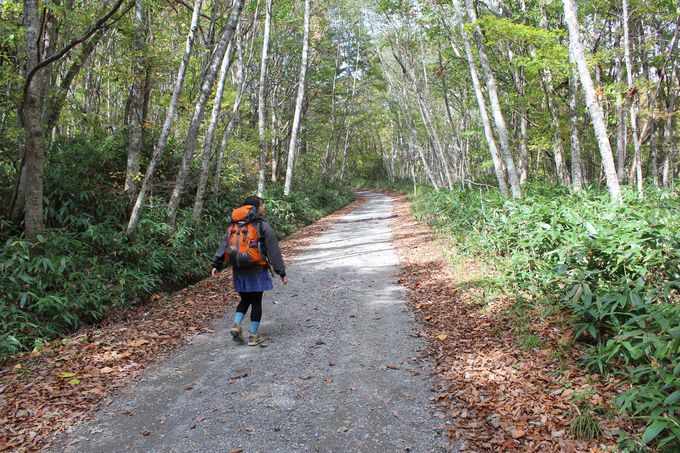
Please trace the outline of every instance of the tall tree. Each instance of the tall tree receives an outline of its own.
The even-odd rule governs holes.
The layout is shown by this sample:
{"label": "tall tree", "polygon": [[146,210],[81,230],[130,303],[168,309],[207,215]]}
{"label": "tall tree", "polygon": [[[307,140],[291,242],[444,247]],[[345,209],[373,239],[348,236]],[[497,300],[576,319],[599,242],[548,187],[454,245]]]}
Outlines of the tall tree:
{"label": "tall tree", "polygon": [[151,160],[145,174],[128,222],[127,233],[130,234],[134,229],[139,220],[142,208],[154,174],[159,163],[167,143],[172,125],[174,120],[180,95],[183,85],[192,50],[199,21],[202,4],[202,0],[195,0],[191,21],[186,40],[183,56],[179,66],[172,94],[172,96],[158,140],[155,146]]}
{"label": "tall tree", "polygon": [[220,67],[229,43],[233,36],[243,5],[244,0],[234,0],[230,15],[217,43],[209,66],[199,93],[199,98],[195,105],[194,112],[187,133],[187,137],[184,152],[171,197],[168,206],[168,223],[174,227],[189,170],[190,163],[198,142],[198,133],[202,120],[206,104],[214,83],[218,67]]}
{"label": "tall tree", "polygon": [[260,73],[258,91],[258,129],[260,153],[259,160],[258,196],[262,197],[265,189],[266,173],[267,144],[265,131],[266,113],[266,86],[269,43],[271,26],[272,0],[266,0],[265,10],[266,14],[262,47]]}
{"label": "tall tree", "polygon": [[621,194],[606,126],[600,105],[597,98],[590,73],[588,68],[580,38],[580,34],[575,5],[572,0],[563,0],[563,5],[565,16],[565,21],[569,29],[570,53],[578,68],[580,81],[584,91],[591,119],[598,144],[604,170],[608,190],[613,203],[618,204],[622,202]]}
{"label": "tall tree", "polygon": [[127,192],[131,205],[137,197],[140,166],[140,158],[143,142],[144,98],[146,75],[146,34],[147,25],[146,8],[143,0],[135,0],[134,13],[133,60],[133,81],[129,100],[130,110],[129,114],[127,164],[124,190]]}
{"label": "tall tree", "polygon": [[476,64],[464,25],[462,9],[459,0],[452,0],[455,12],[455,17],[462,39],[469,67],[470,73],[484,131],[489,150],[493,161],[496,178],[499,185],[499,189],[504,196],[509,196],[508,187],[505,178],[505,172],[498,151],[487,111],[483,93],[477,72]]}
{"label": "tall tree", "polygon": [[310,11],[311,9],[310,0],[305,0],[304,20],[303,43],[300,71],[298,82],[298,88],[295,107],[295,111],[292,125],[287,164],[286,177],[284,185],[284,195],[288,196],[291,191],[293,179],[293,174],[295,163],[297,142],[297,138],[305,92],[306,76],[309,47]]}
{"label": "tall tree", "polygon": [[521,198],[521,188],[510,146],[509,138],[507,128],[500,104],[496,86],[495,78],[491,70],[490,64],[486,53],[481,31],[477,22],[476,13],[472,4],[472,0],[466,0],[468,14],[473,27],[473,35],[477,44],[480,60],[485,77],[491,107],[501,147],[501,151],[505,165],[513,198]]}

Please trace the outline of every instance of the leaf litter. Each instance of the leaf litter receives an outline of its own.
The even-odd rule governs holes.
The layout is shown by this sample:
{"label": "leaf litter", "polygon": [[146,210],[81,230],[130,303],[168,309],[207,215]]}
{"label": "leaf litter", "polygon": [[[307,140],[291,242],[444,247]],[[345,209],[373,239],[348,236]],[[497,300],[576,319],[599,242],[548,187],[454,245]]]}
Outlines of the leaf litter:
{"label": "leaf litter", "polygon": [[447,410],[452,425],[441,425],[447,430],[450,442],[460,451],[585,452],[611,451],[617,443],[616,430],[632,433],[636,429],[630,419],[611,410],[607,416],[596,413],[604,434],[599,440],[587,441],[570,439],[567,434],[570,422],[569,413],[575,392],[588,395],[591,404],[613,409],[615,396],[624,389],[618,380],[588,373],[578,366],[577,360],[582,351],[575,343],[566,354],[566,369],[560,369],[553,356],[565,334],[548,320],[535,328],[545,341],[541,347],[528,352],[521,349],[508,321],[500,311],[484,307],[475,293],[474,280],[486,271],[479,259],[470,258],[460,265],[449,262],[446,257],[445,239],[438,237],[429,226],[416,220],[411,213],[409,202],[402,196],[392,194],[397,217],[391,223],[394,244],[400,260],[401,271],[397,281],[407,289],[407,302],[425,329],[415,335],[428,339],[427,353],[432,359],[437,375],[438,395],[432,401]]}
{"label": "leaf litter", "polygon": [[[126,386],[136,379],[141,371],[171,351],[189,342],[198,334],[215,333],[214,324],[238,303],[238,296],[231,288],[231,270],[174,293],[151,295],[148,302],[123,309],[111,310],[98,326],[83,328],[64,339],[49,342],[41,350],[19,355],[5,362],[0,370],[0,451],[33,451],[47,449],[56,436],[75,424],[90,419],[93,411],[108,400],[113,392]],[[287,260],[312,243],[321,232],[363,203],[364,199],[360,197],[351,204],[311,225],[300,230],[281,242],[282,253]],[[206,263],[206,275],[209,275],[209,263]]]}

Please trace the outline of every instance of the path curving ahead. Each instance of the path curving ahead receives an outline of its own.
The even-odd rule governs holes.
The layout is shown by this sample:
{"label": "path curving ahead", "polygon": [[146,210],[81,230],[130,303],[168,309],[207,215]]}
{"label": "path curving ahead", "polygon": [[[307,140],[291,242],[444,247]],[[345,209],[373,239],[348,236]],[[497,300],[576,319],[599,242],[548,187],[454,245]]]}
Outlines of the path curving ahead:
{"label": "path curving ahead", "polygon": [[342,219],[288,264],[289,285],[275,284],[275,290],[265,294],[261,331],[268,340],[266,348],[235,345],[228,333],[233,312],[216,327],[216,332],[197,336],[194,341],[144,372],[142,377],[97,412],[92,422],[77,428],[53,451],[86,452],[228,452],[232,451],[255,452],[436,452],[445,450],[446,441],[439,431],[442,420],[432,412],[431,400],[434,388],[431,367],[423,358],[424,342],[413,334],[420,330],[405,303],[405,289],[395,282],[399,269],[388,224],[392,206],[391,198],[382,194],[364,193],[366,203]]}

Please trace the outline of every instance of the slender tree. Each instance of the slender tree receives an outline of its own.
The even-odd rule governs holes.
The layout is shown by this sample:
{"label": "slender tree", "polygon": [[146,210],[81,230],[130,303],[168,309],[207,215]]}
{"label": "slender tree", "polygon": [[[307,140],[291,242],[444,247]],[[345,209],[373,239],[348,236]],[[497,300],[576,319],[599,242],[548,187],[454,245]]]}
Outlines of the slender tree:
{"label": "slender tree", "polygon": [[127,231],[128,234],[132,232],[139,220],[142,208],[145,202],[146,196],[150,187],[152,179],[163,153],[169,137],[171,127],[174,120],[180,95],[184,81],[195,38],[196,30],[198,27],[202,0],[195,0],[191,21],[185,44],[185,48],[175,81],[172,96],[158,140],[155,146],[151,160],[145,174],[128,222]]}
{"label": "slender tree", "polygon": [[297,142],[297,138],[305,92],[306,76],[309,47],[310,11],[311,9],[310,0],[305,0],[304,20],[303,43],[300,71],[298,82],[298,88],[295,107],[295,111],[292,125],[287,164],[286,177],[284,185],[284,195],[289,196],[291,191],[293,179],[293,172],[295,163]]}
{"label": "slender tree", "polygon": [[266,88],[268,55],[271,25],[272,4],[272,0],[266,0],[265,8],[266,12],[261,58],[260,73],[258,91],[258,129],[260,152],[259,161],[258,196],[262,197],[265,189],[266,173],[267,144],[265,131],[266,113],[265,103],[266,101]]}
{"label": "slender tree", "polygon": [[198,142],[198,133],[208,98],[213,86],[218,67],[220,67],[229,43],[233,36],[243,5],[243,0],[234,0],[228,21],[223,30],[215,48],[208,70],[204,79],[189,127],[184,152],[171,197],[168,206],[168,224],[174,226],[179,208],[180,201],[183,194],[191,160]]}
{"label": "slender tree", "polygon": [[612,202],[619,205],[622,201],[621,194],[606,126],[602,112],[585,58],[581,42],[576,10],[573,0],[563,0],[565,18],[569,31],[570,53],[578,68],[580,82],[583,87],[595,134],[598,143],[608,189]]}

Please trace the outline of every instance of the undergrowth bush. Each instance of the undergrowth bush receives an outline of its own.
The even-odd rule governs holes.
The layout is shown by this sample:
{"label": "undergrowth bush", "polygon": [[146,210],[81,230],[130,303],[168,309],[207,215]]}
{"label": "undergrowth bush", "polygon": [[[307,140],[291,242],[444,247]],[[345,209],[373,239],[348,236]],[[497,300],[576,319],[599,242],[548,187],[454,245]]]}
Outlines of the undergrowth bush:
{"label": "undergrowth bush", "polygon": [[[104,177],[109,168],[124,168],[124,162],[117,161],[126,153],[113,138],[103,149],[91,149],[88,143],[77,144],[79,152],[73,157],[75,145],[65,146],[63,152],[53,150],[53,161],[46,176],[46,223],[48,227],[39,239],[44,252],[41,256],[29,257],[29,243],[20,236],[11,235],[8,222],[2,230],[4,246],[0,252],[0,360],[70,332],[82,325],[99,322],[108,309],[144,302],[156,291],[177,289],[207,277],[214,252],[226,228],[230,211],[255,190],[251,187],[239,187],[206,202],[202,221],[196,225],[191,221],[191,210],[189,206],[181,210],[174,230],[164,222],[167,202],[162,196],[152,197],[133,235],[126,235],[127,199],[120,192],[120,179],[115,175]],[[283,197],[281,187],[271,186],[265,197],[268,212],[267,219],[282,237],[349,203],[354,196],[349,190],[336,186],[302,186],[288,197]],[[87,156],[90,152],[99,155],[99,160],[74,167],[77,156]],[[90,165],[96,167],[96,171],[86,171]]]}
{"label": "undergrowth bush", "polygon": [[613,373],[627,376],[632,387],[619,395],[616,402],[620,408],[648,423],[641,440],[645,445],[656,441],[659,448],[678,448],[680,443],[680,203],[677,195],[657,190],[648,190],[642,202],[634,192],[626,192],[623,207],[611,206],[607,192],[592,190],[570,195],[566,189],[533,184],[525,189],[525,196],[519,201],[504,200],[496,191],[420,191],[415,204],[416,214],[452,232],[464,251],[497,257],[506,274],[508,286],[518,294],[518,300],[529,300],[562,305],[570,312],[576,338],[588,344],[588,352],[583,358],[585,366],[604,374]]}

